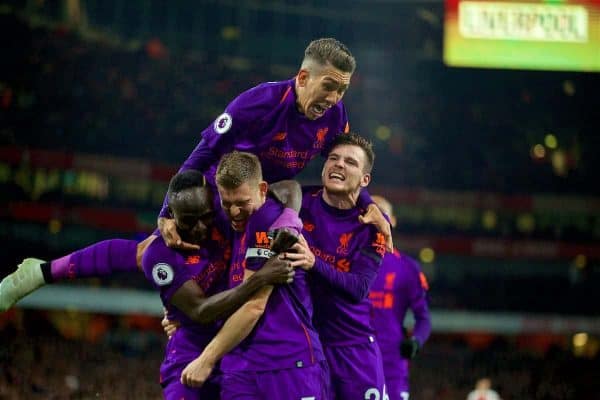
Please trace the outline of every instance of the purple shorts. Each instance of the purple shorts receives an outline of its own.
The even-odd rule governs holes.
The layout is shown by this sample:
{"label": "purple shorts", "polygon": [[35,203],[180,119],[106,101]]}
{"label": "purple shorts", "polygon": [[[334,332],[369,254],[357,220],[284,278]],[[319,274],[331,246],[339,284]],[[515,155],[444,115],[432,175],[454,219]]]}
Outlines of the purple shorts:
{"label": "purple shorts", "polygon": [[402,357],[399,352],[399,345],[393,346],[386,346],[380,345],[383,357],[384,370],[387,392],[390,400],[404,400],[408,399],[409,391],[409,360]]}
{"label": "purple shorts", "polygon": [[171,380],[165,384],[163,382],[163,396],[165,400],[220,400],[220,386],[208,380],[201,388],[192,388],[181,384],[179,380]]}
{"label": "purple shorts", "polygon": [[325,355],[331,372],[331,382],[335,400],[353,399],[383,399],[386,392],[382,360],[380,350],[376,342],[368,342],[370,343],[346,346],[324,346]]}
{"label": "purple shorts", "polygon": [[200,340],[183,329],[178,329],[173,337],[167,342],[166,351],[166,355],[160,368],[160,383],[163,388],[163,395],[166,400],[218,400],[220,391],[220,371],[217,367],[207,382],[201,388],[193,388],[183,385],[180,381],[182,372],[188,364],[192,361],[201,353],[202,349],[194,340]]}
{"label": "purple shorts", "polygon": [[330,399],[329,382],[329,372],[326,362],[322,361],[307,367],[286,369],[275,371],[248,371],[223,373],[222,379],[221,400],[227,400],[326,400]]}
{"label": "purple shorts", "polygon": [[395,377],[393,378],[386,378],[386,387],[389,399],[390,400],[409,400],[409,386],[408,377]]}

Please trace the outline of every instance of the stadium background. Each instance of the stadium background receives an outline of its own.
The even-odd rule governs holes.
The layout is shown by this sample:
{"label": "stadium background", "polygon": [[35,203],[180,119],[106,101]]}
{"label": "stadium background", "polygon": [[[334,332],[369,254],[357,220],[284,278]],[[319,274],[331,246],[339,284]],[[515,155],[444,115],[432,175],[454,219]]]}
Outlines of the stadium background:
{"label": "stadium background", "polygon": [[[17,0],[0,3],[0,239],[0,276],[8,275],[25,256],[51,259],[98,240],[115,237],[142,238],[152,230],[169,178],[198,142],[199,134],[235,95],[260,82],[285,79],[294,75],[307,42],[317,37],[334,36],[349,45],[359,65],[345,99],[353,129],[373,139],[377,153],[372,192],[387,196],[394,203],[399,223],[394,235],[399,249],[420,259],[430,284],[430,306],[433,312],[433,335],[411,367],[412,399],[464,399],[478,377],[489,375],[503,399],[593,399],[600,391],[599,336],[600,186],[597,179],[600,118],[600,74],[587,72],[458,68],[444,65],[444,4],[442,0],[370,1],[135,1]],[[165,339],[160,331],[158,299],[140,274],[47,287],[0,318],[0,399],[161,398],[157,378]],[[315,182],[320,168],[318,161],[301,174],[302,182]]]}

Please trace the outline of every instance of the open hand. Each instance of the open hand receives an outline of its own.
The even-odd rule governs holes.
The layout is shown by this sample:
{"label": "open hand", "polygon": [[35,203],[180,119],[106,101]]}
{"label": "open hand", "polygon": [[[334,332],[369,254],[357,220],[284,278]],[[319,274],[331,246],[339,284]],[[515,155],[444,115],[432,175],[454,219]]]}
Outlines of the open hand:
{"label": "open hand", "polygon": [[291,260],[291,266],[295,268],[301,268],[305,270],[310,270],[314,266],[315,260],[315,255],[311,250],[305,238],[301,234],[298,243],[293,245],[290,252],[286,252],[282,254],[287,260]]}

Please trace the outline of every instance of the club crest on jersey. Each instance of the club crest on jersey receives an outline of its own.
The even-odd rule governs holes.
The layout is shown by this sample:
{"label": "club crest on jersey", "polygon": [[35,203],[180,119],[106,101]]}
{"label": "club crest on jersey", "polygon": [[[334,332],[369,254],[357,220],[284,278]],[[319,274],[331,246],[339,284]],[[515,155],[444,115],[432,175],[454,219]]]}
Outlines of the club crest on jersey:
{"label": "club crest on jersey", "polygon": [[272,142],[273,141],[284,141],[287,136],[287,132],[280,132],[273,136]]}
{"label": "club crest on jersey", "polygon": [[321,149],[325,147],[324,146],[325,138],[328,132],[328,127],[324,127],[326,128],[319,128],[316,134],[315,141],[313,144],[313,148],[317,149]]}
{"label": "club crest on jersey", "polygon": [[231,128],[232,124],[232,119],[231,115],[226,112],[225,112],[219,116],[215,121],[213,127],[215,131],[219,134],[223,134],[225,133]]}
{"label": "club crest on jersey", "polygon": [[152,272],[152,276],[154,281],[157,285],[162,286],[170,284],[173,280],[174,276],[174,272],[172,268],[169,264],[163,263],[158,263],[153,266]]}
{"label": "club crest on jersey", "polygon": [[339,241],[340,245],[337,247],[336,252],[340,255],[344,256],[348,254],[348,249],[349,243],[353,235],[353,233],[349,232],[350,233],[345,233],[341,235],[340,234]]}

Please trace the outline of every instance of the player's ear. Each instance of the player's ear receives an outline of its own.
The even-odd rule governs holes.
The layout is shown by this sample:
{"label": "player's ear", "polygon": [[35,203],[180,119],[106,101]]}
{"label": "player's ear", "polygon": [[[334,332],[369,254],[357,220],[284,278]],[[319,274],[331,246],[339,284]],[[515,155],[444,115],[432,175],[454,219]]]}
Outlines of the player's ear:
{"label": "player's ear", "polygon": [[364,173],[361,179],[360,186],[363,187],[367,187],[369,184],[371,179],[371,175],[370,173],[366,173],[365,175]]}
{"label": "player's ear", "polygon": [[262,196],[266,197],[268,190],[268,183],[265,181],[261,181],[259,184],[259,188],[261,195]]}
{"label": "player's ear", "polygon": [[297,82],[300,87],[305,87],[306,85],[310,74],[308,70],[304,68],[302,68],[298,73],[296,78]]}
{"label": "player's ear", "polygon": [[202,204],[207,208],[211,210],[213,209],[213,194],[209,187],[208,186],[204,186],[200,188],[202,196],[201,199]]}

